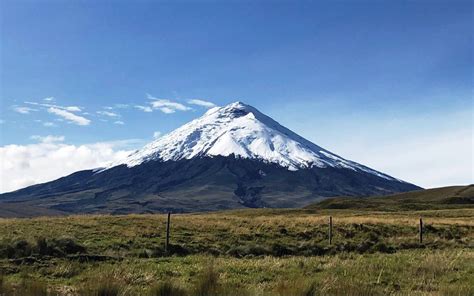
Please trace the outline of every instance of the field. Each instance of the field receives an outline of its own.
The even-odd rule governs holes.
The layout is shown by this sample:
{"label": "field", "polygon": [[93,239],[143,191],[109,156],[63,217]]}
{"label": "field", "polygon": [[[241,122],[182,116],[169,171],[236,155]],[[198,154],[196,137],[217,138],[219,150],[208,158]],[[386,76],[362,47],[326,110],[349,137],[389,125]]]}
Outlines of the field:
{"label": "field", "polygon": [[[107,295],[474,295],[474,208],[458,208],[443,210],[386,212],[361,210],[318,210],[314,209],[294,210],[244,210],[197,214],[177,214],[171,216],[171,233],[169,250],[165,253],[166,215],[78,216],[23,219],[0,219],[0,295]],[[328,243],[328,216],[333,216],[333,244]],[[423,242],[419,243],[418,222],[421,215],[425,224]]]}

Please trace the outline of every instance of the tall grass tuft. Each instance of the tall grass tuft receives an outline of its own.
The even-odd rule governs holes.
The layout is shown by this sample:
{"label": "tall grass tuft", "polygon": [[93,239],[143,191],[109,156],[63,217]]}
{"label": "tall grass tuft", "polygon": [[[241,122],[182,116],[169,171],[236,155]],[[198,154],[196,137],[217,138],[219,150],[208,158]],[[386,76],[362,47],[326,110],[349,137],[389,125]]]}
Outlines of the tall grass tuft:
{"label": "tall grass tuft", "polygon": [[201,273],[195,286],[193,292],[193,296],[214,296],[214,295],[218,296],[219,285],[218,280],[219,275],[211,264]]}
{"label": "tall grass tuft", "polygon": [[284,296],[288,295],[297,296],[315,296],[319,295],[318,290],[317,284],[314,282],[310,282],[299,280],[301,281],[295,280],[297,281],[283,281],[278,284],[275,291],[277,295]]}
{"label": "tall grass tuft", "polygon": [[27,277],[23,278],[18,285],[12,285],[7,283],[3,276],[0,275],[0,295],[3,296],[52,296],[57,294],[52,291],[48,291],[48,286],[43,282],[33,278]]}
{"label": "tall grass tuft", "polygon": [[369,284],[361,282],[357,283],[353,282],[349,280],[346,281],[342,280],[337,283],[337,285],[330,287],[324,295],[333,295],[356,296],[365,296],[369,295],[374,296],[379,296],[386,295],[373,287],[369,286]]}
{"label": "tall grass tuft", "polygon": [[151,296],[188,296],[187,291],[175,285],[168,281],[166,281],[158,284],[152,287],[149,294]]}
{"label": "tall grass tuft", "polygon": [[7,284],[3,276],[3,275],[0,274],[0,295],[11,295],[12,293],[11,286]]}
{"label": "tall grass tuft", "polygon": [[84,296],[119,296],[121,289],[121,285],[116,282],[115,279],[101,278],[92,280],[86,284],[79,293],[79,295]]}
{"label": "tall grass tuft", "polygon": [[45,296],[52,295],[52,293],[48,293],[48,287],[45,283],[29,277],[24,277],[21,281],[19,286],[11,287],[10,290],[11,295],[7,293],[6,295],[37,296]]}

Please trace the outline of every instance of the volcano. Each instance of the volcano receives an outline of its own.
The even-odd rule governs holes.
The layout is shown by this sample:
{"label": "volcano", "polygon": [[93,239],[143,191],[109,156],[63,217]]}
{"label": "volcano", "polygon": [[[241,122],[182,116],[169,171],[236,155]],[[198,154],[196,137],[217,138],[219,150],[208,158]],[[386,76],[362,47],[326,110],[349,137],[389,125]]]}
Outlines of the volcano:
{"label": "volcano", "polygon": [[102,168],[80,171],[54,181],[29,187],[0,195],[0,206],[7,205],[49,214],[98,213],[124,214],[137,213],[210,211],[226,209],[267,207],[274,208],[288,208],[301,207],[325,198],[339,196],[359,196],[384,195],[421,189],[416,186],[337,155],[303,138],[251,106],[239,101],[226,106],[212,108],[202,116],[137,150],[121,161]]}

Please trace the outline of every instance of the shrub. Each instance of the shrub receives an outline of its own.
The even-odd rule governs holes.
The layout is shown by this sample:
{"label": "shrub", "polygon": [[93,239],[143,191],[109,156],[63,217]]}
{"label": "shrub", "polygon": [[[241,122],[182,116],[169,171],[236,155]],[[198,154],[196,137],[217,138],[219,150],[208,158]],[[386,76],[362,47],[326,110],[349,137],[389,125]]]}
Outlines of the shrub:
{"label": "shrub", "polygon": [[182,256],[187,255],[190,253],[188,249],[185,247],[181,245],[170,244],[168,247],[168,255],[177,255]]}
{"label": "shrub", "polygon": [[386,245],[385,243],[381,242],[380,242],[376,244],[372,247],[372,250],[376,252],[387,253],[395,253],[396,251],[396,249],[394,247]]}
{"label": "shrub", "polygon": [[302,243],[298,248],[299,255],[300,254],[306,256],[320,256],[325,254],[328,253],[329,250],[328,249],[314,243]]}
{"label": "shrub", "polygon": [[27,257],[31,255],[33,251],[33,247],[30,245],[28,241],[24,240],[19,240],[12,243],[11,248],[13,249],[13,253],[10,253],[10,256],[7,258],[16,258]]}
{"label": "shrub", "polygon": [[86,253],[86,249],[70,238],[63,238],[48,240],[44,238],[38,238],[35,244],[32,244],[26,240],[23,239],[11,242],[3,242],[0,246],[0,258],[9,258],[11,259],[28,257],[33,255],[42,256],[48,256],[63,257],[70,254]]}
{"label": "shrub", "polygon": [[287,255],[291,255],[295,253],[294,250],[291,249],[284,245],[277,243],[276,243],[272,245],[271,251],[272,255],[280,257],[283,256]]}
{"label": "shrub", "polygon": [[268,255],[272,253],[273,252],[269,250],[262,246],[251,244],[247,245],[244,245],[233,247],[227,251],[227,254],[239,258],[247,256],[257,256]]}

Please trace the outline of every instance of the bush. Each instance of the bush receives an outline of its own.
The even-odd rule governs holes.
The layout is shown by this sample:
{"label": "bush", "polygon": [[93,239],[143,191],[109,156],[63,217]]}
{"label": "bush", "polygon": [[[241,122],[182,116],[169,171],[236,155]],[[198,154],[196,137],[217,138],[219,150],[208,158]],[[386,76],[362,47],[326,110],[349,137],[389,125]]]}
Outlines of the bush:
{"label": "bush", "polygon": [[294,250],[289,248],[284,245],[277,243],[276,243],[272,245],[271,252],[273,256],[277,256],[279,257],[287,255],[291,255],[295,253]]}
{"label": "bush", "polygon": [[28,241],[24,240],[16,240],[18,241],[7,242],[3,242],[0,246],[0,258],[8,258],[10,259],[27,257],[31,255],[33,252],[34,248]]}
{"label": "bush", "polygon": [[257,245],[249,244],[251,245],[244,245],[233,247],[227,251],[227,254],[236,257],[241,258],[247,256],[257,256],[268,255],[272,254],[272,251],[267,249],[264,247]]}
{"label": "bush", "polygon": [[28,257],[33,255],[42,256],[46,256],[63,257],[67,255],[73,254],[86,253],[86,248],[78,244],[73,239],[65,238],[46,240],[45,238],[37,238],[35,245],[23,239],[11,242],[3,242],[0,246],[0,258],[5,258],[14,259]]}
{"label": "bush", "polygon": [[52,246],[59,250],[64,254],[71,254],[86,253],[86,248],[81,245],[80,245],[73,240],[69,238],[62,238],[60,239],[53,239],[52,242]]}
{"label": "bush", "polygon": [[300,254],[306,256],[320,256],[324,255],[328,253],[329,249],[326,248],[321,246],[314,243],[302,243],[298,248],[299,255]]}
{"label": "bush", "polygon": [[36,246],[37,253],[41,256],[46,256],[63,257],[67,255],[74,254],[79,254],[86,253],[86,249],[82,246],[77,243],[73,240],[69,238],[63,238],[47,240],[43,238],[38,238]]}
{"label": "bush", "polygon": [[381,242],[380,242],[376,244],[372,247],[372,249],[374,252],[389,253],[395,253],[396,251],[396,249],[394,247],[386,245],[385,243]]}

